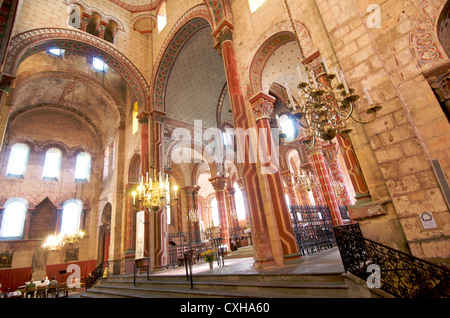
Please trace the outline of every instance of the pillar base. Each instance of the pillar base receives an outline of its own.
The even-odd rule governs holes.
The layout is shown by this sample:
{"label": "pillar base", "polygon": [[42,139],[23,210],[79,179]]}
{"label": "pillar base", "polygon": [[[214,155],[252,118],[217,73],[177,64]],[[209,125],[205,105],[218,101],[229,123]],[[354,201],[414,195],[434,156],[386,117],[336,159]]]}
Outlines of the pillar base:
{"label": "pillar base", "polygon": [[134,273],[134,267],[135,251],[131,249],[129,249],[124,253],[125,259],[125,273],[128,274]]}
{"label": "pillar base", "polygon": [[283,256],[284,260],[284,265],[289,265],[298,264],[302,262],[304,262],[304,260],[301,255],[301,253],[294,253],[296,254],[285,255]]}
{"label": "pillar base", "polygon": [[351,220],[359,220],[387,214],[387,213],[383,205],[387,203],[393,201],[389,198],[384,198],[386,199],[381,199],[376,201],[368,200],[361,200],[357,201],[355,205],[348,207],[348,213]]}
{"label": "pillar base", "polygon": [[255,269],[266,269],[271,268],[278,267],[278,266],[274,259],[272,258],[268,259],[255,259],[254,266]]}

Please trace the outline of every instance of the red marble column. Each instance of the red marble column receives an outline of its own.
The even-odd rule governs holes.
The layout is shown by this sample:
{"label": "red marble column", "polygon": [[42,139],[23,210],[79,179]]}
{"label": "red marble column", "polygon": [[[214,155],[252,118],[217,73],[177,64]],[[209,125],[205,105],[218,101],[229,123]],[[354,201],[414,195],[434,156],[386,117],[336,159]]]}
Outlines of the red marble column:
{"label": "red marble column", "polygon": [[141,112],[137,117],[141,126],[141,175],[145,177],[147,172],[148,174],[149,172],[149,164],[150,160],[149,155],[149,113],[145,112]]}
{"label": "red marble column", "polygon": [[295,192],[295,188],[292,175],[290,171],[285,171],[281,173],[281,175],[285,185],[284,192],[288,194],[289,199],[291,205],[299,205],[299,201],[298,200]]}
{"label": "red marble column", "polygon": [[[188,230],[191,235],[191,238],[195,238],[194,237],[193,233],[199,233],[200,228],[199,227],[199,221],[195,221],[190,219],[189,212],[197,208],[197,197],[200,187],[188,186],[186,188],[185,186],[185,191],[187,198],[187,208],[188,226]],[[199,213],[198,215],[197,214],[198,218],[200,217]]]}
{"label": "red marble column", "polygon": [[324,198],[326,203],[330,210],[332,219],[335,226],[343,224],[339,209],[339,205],[331,185],[331,178],[328,172],[324,156],[322,152],[322,146],[316,146],[307,151],[313,163],[314,168],[319,180]]}
{"label": "red marble column", "polygon": [[217,176],[209,179],[215,191],[216,198],[219,217],[221,238],[223,239],[222,244],[228,246],[228,250],[230,251],[230,241],[229,226],[228,217],[226,209],[226,199],[225,194],[226,178]]}
{"label": "red marble column", "polygon": [[[154,262],[155,268],[164,268],[168,263],[168,236],[167,238],[168,227],[166,213],[166,208],[163,207],[154,213],[154,220],[153,235],[152,239],[154,252]],[[155,111],[152,112],[153,140],[154,144],[152,160],[153,168],[157,175],[161,172],[164,176],[163,157],[163,119],[166,113]]]}
{"label": "red marble column", "polygon": [[313,186],[311,190],[314,198],[315,204],[315,205],[320,206],[326,205],[325,204],[325,200],[323,196],[322,189],[322,188],[318,182],[319,181],[316,176],[316,172],[315,171],[312,163],[308,163],[304,165],[303,164],[302,168],[309,177],[311,171],[311,173],[314,179],[311,181],[314,182]]}
{"label": "red marble column", "polygon": [[[253,114],[255,115],[259,138],[260,143],[258,148],[262,149],[264,155],[271,159],[270,161],[260,158],[263,167],[266,167],[268,172],[264,176],[267,182],[270,191],[269,195],[271,199],[274,210],[283,251],[283,255],[285,263],[294,262],[302,257],[298,251],[297,243],[290,216],[289,208],[284,196],[281,174],[278,168],[278,162],[272,162],[273,156],[273,151],[276,151],[271,131],[270,122],[270,116],[273,111],[273,103],[276,99],[261,92],[250,98]],[[261,136],[266,137],[264,141]],[[265,133],[267,136],[260,135]]]}
{"label": "red marble column", "polygon": [[310,201],[307,191],[301,188],[302,187],[298,185],[299,180],[299,176],[295,176],[294,179],[295,184],[294,186],[296,194],[297,194],[298,202],[299,205],[307,205],[311,206],[312,204]]}
{"label": "red marble column", "polygon": [[229,208],[230,222],[233,228],[237,228],[239,225],[236,209],[235,194],[236,191],[234,187],[227,187],[226,190],[228,200],[226,200],[230,203],[228,204]]}
{"label": "red marble column", "polygon": [[342,192],[338,194],[335,193],[336,197],[337,197],[339,202],[344,206],[349,206],[352,204],[347,188],[341,168],[337,157],[337,153],[336,146],[333,144],[324,147],[323,152],[327,159],[331,174],[333,180],[340,183],[342,186]]}
{"label": "red marble column", "polygon": [[[251,228],[255,254],[255,268],[261,268],[276,265],[273,253],[264,207],[262,195],[260,189],[259,173],[255,163],[250,162],[249,157],[249,147],[246,143],[244,152],[246,157],[242,165],[242,171],[247,194],[251,217]],[[245,130],[251,127],[250,123],[252,119],[247,115],[243,92],[240,81],[240,72],[237,66],[233,44],[233,27],[228,21],[224,20],[225,21],[213,31],[213,35],[217,41],[215,47],[222,56],[224,63],[234,124],[235,130],[240,128]]]}
{"label": "red marble column", "polygon": [[[356,193],[356,200],[371,200],[370,194],[359,163],[350,138],[342,138],[338,133],[336,138],[343,156],[345,164],[347,169],[354,189]],[[309,58],[304,60],[303,63],[313,70],[317,77],[317,81],[326,86],[331,87],[331,82],[326,77],[324,68],[321,62],[321,57],[319,52],[316,53]]]}

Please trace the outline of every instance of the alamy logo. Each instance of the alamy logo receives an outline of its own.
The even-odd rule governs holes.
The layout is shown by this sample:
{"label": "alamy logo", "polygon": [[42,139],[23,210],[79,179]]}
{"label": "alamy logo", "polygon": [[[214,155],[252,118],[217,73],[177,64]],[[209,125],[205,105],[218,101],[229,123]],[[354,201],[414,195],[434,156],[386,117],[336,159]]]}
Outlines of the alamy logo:
{"label": "alamy logo", "polygon": [[369,288],[381,288],[381,268],[379,265],[375,264],[368,265],[367,272],[371,273],[367,279],[366,281]]}
{"label": "alamy logo", "polygon": [[79,265],[75,264],[70,264],[67,268],[67,273],[71,273],[73,274],[69,275],[66,281],[67,287],[71,289],[72,288],[80,288],[81,284],[80,280],[81,276],[81,270]]}
{"label": "alamy logo", "polygon": [[367,27],[370,28],[381,28],[381,10],[379,6],[375,4],[370,4],[367,8],[366,12],[369,13],[370,13],[367,19]]}
{"label": "alamy logo", "polygon": [[238,129],[227,128],[223,131],[214,127],[203,130],[201,119],[194,121],[194,135],[193,137],[191,131],[185,128],[177,128],[172,131],[171,140],[176,143],[171,153],[171,160],[175,163],[201,163],[203,159],[195,156],[192,151],[191,145],[202,145],[202,156],[210,163],[223,164],[228,159],[234,160],[238,163],[260,164],[262,174],[272,174],[279,171],[279,130],[276,128],[271,129],[259,128]]}

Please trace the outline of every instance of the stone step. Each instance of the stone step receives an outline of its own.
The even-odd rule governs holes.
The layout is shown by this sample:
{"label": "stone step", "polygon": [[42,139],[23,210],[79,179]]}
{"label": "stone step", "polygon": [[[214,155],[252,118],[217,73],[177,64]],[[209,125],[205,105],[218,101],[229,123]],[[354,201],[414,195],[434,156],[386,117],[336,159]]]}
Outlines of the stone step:
{"label": "stone step", "polygon": [[263,298],[267,297],[274,298],[309,297],[348,297],[348,288],[340,275],[319,274],[319,275],[213,275],[194,276],[194,290],[190,289],[190,282],[183,276],[152,276],[149,281],[141,276],[137,278],[136,286],[133,286],[133,277],[129,275],[112,276],[101,280],[92,288],[85,292],[81,297],[199,297],[254,297]]}

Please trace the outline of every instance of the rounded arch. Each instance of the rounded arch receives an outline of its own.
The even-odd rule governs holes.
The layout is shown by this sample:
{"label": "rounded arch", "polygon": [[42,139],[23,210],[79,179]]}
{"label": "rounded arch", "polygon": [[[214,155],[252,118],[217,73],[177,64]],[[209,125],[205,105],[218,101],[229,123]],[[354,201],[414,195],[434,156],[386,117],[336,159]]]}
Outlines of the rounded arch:
{"label": "rounded arch", "polygon": [[53,47],[59,47],[79,51],[102,58],[102,60],[119,73],[132,89],[141,108],[146,111],[150,111],[149,100],[149,87],[145,79],[134,64],[124,55],[116,49],[109,43],[85,32],[74,29],[52,28],[41,28],[27,31],[17,35],[11,40],[9,52],[6,59],[3,73],[15,76],[18,67],[23,60],[32,55],[38,52],[45,51]]}
{"label": "rounded arch", "polygon": [[155,68],[153,73],[154,75],[150,84],[153,89],[153,93],[151,97],[153,101],[152,104],[155,110],[161,111],[165,112],[165,95],[169,77],[169,75],[173,67],[177,57],[188,40],[198,31],[208,26],[212,26],[213,24],[210,13],[206,5],[199,5],[192,8],[183,15],[169,33],[156,59]]}
{"label": "rounded arch", "polygon": [[204,149],[203,145],[199,143],[194,140],[182,141],[184,140],[180,140],[171,143],[167,148],[164,155],[163,162],[167,167],[171,166],[172,156],[175,150],[182,150],[184,155],[185,155],[184,151],[190,150],[195,151],[201,155],[203,162],[207,163],[211,171],[211,175],[215,175],[223,170],[223,169],[219,163],[221,158],[214,158],[209,152]]}
{"label": "rounded arch", "polygon": [[139,178],[141,174],[141,155],[139,154],[134,154],[130,161],[128,173],[128,183],[137,183],[139,182]]}
{"label": "rounded arch", "polygon": [[[247,69],[249,69],[249,97],[263,90],[262,89],[262,74],[267,61],[276,50],[285,44],[297,40],[294,33],[291,31],[292,27],[288,21],[284,21],[267,30],[255,44],[251,51],[256,53],[249,55],[251,59],[247,63]],[[295,26],[299,37],[300,42],[305,53],[305,58],[317,52],[317,48],[315,47],[308,29],[302,22],[294,21]]]}
{"label": "rounded arch", "polygon": [[438,35],[438,29],[439,19],[444,9],[447,2],[446,0],[422,0],[422,2],[418,5],[416,14],[411,20],[411,24],[410,43],[412,47],[410,51],[412,54],[418,69],[425,67],[432,67],[447,60],[448,57],[439,40]]}

